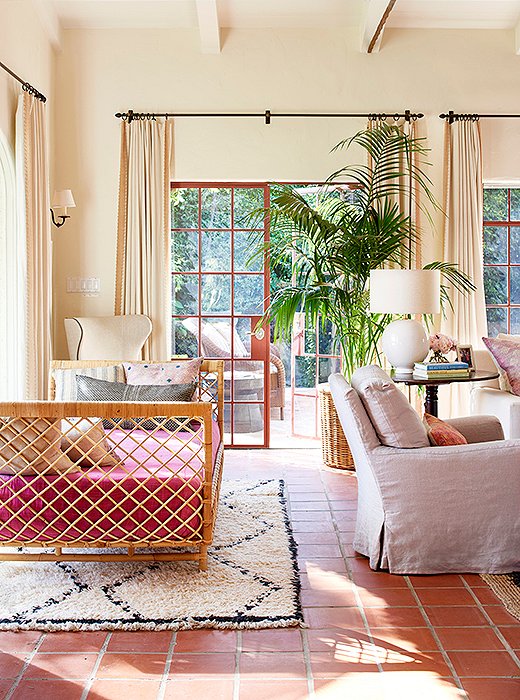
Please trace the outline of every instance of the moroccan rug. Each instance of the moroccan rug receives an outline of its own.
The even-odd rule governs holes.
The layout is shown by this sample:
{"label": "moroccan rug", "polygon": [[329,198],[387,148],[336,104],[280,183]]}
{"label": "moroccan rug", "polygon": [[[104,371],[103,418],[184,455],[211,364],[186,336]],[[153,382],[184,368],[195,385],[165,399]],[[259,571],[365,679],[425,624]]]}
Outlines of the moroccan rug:
{"label": "moroccan rug", "polygon": [[480,576],[490,587],[495,594],[501,601],[510,614],[520,620],[520,572],[514,572],[510,574],[495,575],[485,574]]}
{"label": "moroccan rug", "polygon": [[296,626],[303,622],[299,598],[300,586],[297,572],[296,549],[286,510],[283,481],[223,481],[214,543],[209,552],[208,571],[200,572],[194,562],[0,562],[0,630],[26,629],[50,631],[67,630],[166,630],[203,628],[242,629]]}

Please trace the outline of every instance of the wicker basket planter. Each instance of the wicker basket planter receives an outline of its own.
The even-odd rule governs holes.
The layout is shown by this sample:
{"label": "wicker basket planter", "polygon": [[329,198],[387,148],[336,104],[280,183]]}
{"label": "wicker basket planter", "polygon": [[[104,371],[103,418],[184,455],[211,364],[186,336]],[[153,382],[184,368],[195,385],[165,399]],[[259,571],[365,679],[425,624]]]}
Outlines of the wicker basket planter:
{"label": "wicker basket planter", "polygon": [[327,384],[320,386],[319,396],[323,460],[326,466],[340,469],[355,470],[354,461],[337,414],[329,386]]}

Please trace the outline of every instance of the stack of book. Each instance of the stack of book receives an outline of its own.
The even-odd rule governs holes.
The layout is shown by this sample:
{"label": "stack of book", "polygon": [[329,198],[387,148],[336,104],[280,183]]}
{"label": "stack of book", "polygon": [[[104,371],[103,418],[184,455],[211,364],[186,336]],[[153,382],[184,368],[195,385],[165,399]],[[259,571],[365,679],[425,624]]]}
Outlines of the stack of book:
{"label": "stack of book", "polygon": [[425,379],[447,379],[466,378],[470,376],[469,364],[462,362],[440,363],[430,362],[415,363],[414,372],[414,377]]}

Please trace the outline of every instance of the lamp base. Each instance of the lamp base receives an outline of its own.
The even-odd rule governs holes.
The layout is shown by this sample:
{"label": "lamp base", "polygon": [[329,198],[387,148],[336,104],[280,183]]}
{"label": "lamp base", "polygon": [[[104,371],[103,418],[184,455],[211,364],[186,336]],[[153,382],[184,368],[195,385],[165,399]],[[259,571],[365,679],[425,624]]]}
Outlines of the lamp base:
{"label": "lamp base", "polygon": [[429,350],[429,345],[425,330],[421,323],[411,319],[403,319],[394,321],[387,326],[382,337],[382,350],[398,374],[413,374],[415,363],[423,361],[427,357]]}

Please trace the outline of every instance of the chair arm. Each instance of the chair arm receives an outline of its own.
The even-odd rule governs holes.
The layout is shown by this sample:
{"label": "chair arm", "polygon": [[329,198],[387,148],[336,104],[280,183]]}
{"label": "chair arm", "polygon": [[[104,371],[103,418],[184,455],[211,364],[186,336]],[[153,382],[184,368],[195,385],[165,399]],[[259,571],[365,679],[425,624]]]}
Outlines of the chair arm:
{"label": "chair arm", "polygon": [[285,368],[282,360],[278,356],[271,352],[270,355],[270,363],[276,367],[278,375],[278,386],[285,386]]}
{"label": "chair arm", "polygon": [[478,415],[459,418],[449,419],[445,421],[461,433],[469,443],[481,443],[495,441],[504,439],[504,433],[500,421],[496,416],[488,415]]}
{"label": "chair arm", "polygon": [[502,424],[506,438],[520,438],[520,397],[508,392],[492,388],[479,386],[473,388],[471,392],[471,412],[476,414],[478,413],[491,414],[499,418]]}

